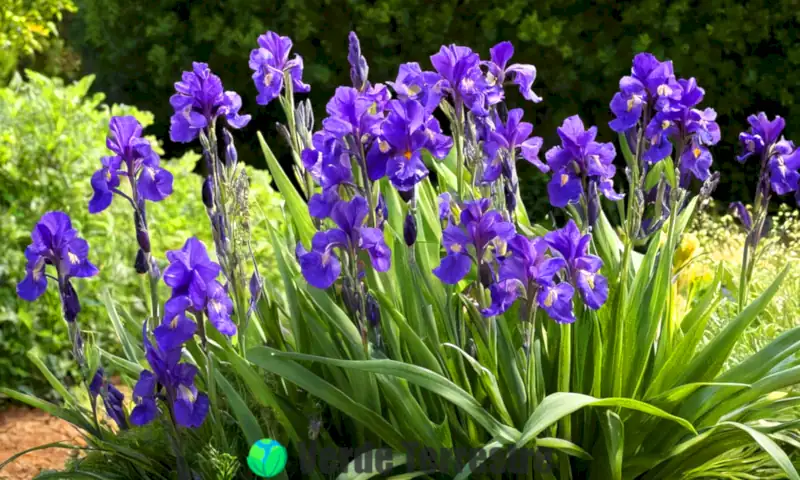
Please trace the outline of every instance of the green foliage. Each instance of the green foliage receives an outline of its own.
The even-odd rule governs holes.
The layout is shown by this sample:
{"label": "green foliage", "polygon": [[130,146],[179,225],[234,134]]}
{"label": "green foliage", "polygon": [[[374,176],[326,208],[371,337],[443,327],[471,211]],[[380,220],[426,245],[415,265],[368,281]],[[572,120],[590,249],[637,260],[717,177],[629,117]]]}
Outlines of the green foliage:
{"label": "green foliage", "polygon": [[[684,281],[701,284],[709,279],[703,274],[721,263],[725,269],[726,289],[734,294],[737,290],[736,284],[742,261],[742,250],[746,234],[731,215],[718,216],[704,212],[695,219],[692,230],[697,236],[698,244],[703,246],[695,255],[696,261],[684,271]],[[788,275],[782,288],[771,303],[748,330],[731,355],[730,364],[736,364],[763,348],[782,333],[797,326],[800,318],[800,270],[794,268]],[[795,264],[800,254],[800,211],[782,206],[771,220],[771,226],[758,260],[753,281],[756,292],[762,291],[774,277],[774,272],[787,262]],[[713,338],[728,321],[736,310],[736,303],[730,294],[711,318],[711,327],[706,334],[707,339]]]}
{"label": "green foliage", "polygon": [[[551,146],[556,140],[555,129],[565,117],[579,113],[587,124],[600,126],[600,138],[611,139],[608,105],[621,77],[630,71],[632,54],[646,50],[674,60],[676,71],[683,76],[695,76],[707,92],[705,104],[717,110],[724,137],[719,146],[714,148],[715,166],[723,175],[716,196],[727,201],[753,197],[755,162],[743,167],[733,161],[738,133],[747,127],[746,116],[761,110],[791,118],[800,116],[799,87],[791,72],[800,66],[796,5],[791,1],[765,2],[665,2],[652,0],[631,3],[607,0],[588,2],[509,0],[500,2],[422,1],[332,2],[317,0],[260,1],[242,0],[161,2],[109,0],[78,0],[80,9],[67,34],[72,47],[82,54],[85,71],[98,74],[100,87],[112,100],[136,105],[156,113],[155,133],[162,138],[168,134],[170,107],[166,101],[181,71],[189,69],[192,61],[207,61],[221,76],[226,88],[242,94],[245,112],[257,115],[252,125],[271,125],[279,119],[277,106],[257,107],[247,59],[258,35],[269,29],[291,37],[305,61],[305,78],[312,86],[311,96],[318,117],[337,85],[350,84],[344,50],[349,29],[358,31],[373,81],[394,80],[400,63],[412,60],[429,66],[428,57],[446,43],[468,44],[485,57],[493,44],[510,39],[516,47],[515,61],[535,64],[539,70],[534,89],[545,98],[543,104],[527,105],[528,119],[535,118],[535,131]],[[531,167],[520,167],[526,204],[539,216],[549,208],[539,192],[544,177]],[[258,145],[251,133],[250,149],[242,153],[247,162],[261,162]],[[800,127],[789,121],[786,138],[798,137]]]}
{"label": "green foliage", "polygon": [[[118,199],[107,212],[91,216],[86,206],[91,195],[90,176],[99,166],[100,157],[108,154],[104,143],[111,115],[133,115],[146,126],[152,123],[152,115],[127,106],[105,106],[102,94],[87,95],[93,76],[69,85],[28,71],[26,81],[17,76],[9,86],[0,90],[0,181],[4,186],[0,195],[0,238],[4,239],[4,253],[0,262],[0,376],[3,386],[14,386],[25,391],[42,393],[47,386],[24,359],[26,351],[35,347],[45,353],[44,362],[61,378],[74,374],[66,325],[62,322],[58,294],[52,288],[36,303],[25,302],[16,296],[15,285],[24,275],[24,249],[30,241],[30,231],[40,215],[49,210],[63,210],[71,216],[76,227],[91,244],[90,257],[100,268],[100,277],[75,283],[85,311],[80,315],[84,330],[100,344],[117,352],[117,342],[111,340],[108,316],[101,302],[101,292],[106,288],[137,319],[148,311],[143,281],[132,267],[136,251],[132,216],[129,206]],[[175,190],[169,201],[148,205],[152,245],[162,261],[164,250],[180,248],[186,239],[194,234],[207,243],[211,241],[208,228],[198,228],[198,222],[207,222],[200,194],[201,178],[193,172],[199,155],[191,153],[165,164],[175,177]],[[257,239],[266,238],[266,218],[276,218],[280,200],[269,187],[270,179],[266,172],[249,169],[253,184],[251,191],[251,224]],[[255,241],[252,247],[268,275],[271,250],[267,242]]]}
{"label": "green foliage", "polygon": [[19,58],[41,52],[51,45],[52,39],[58,35],[57,23],[61,21],[64,12],[74,12],[77,8],[72,0],[5,0],[0,7],[0,47],[3,51],[3,55],[0,59],[0,79],[5,78],[9,72],[14,69]]}

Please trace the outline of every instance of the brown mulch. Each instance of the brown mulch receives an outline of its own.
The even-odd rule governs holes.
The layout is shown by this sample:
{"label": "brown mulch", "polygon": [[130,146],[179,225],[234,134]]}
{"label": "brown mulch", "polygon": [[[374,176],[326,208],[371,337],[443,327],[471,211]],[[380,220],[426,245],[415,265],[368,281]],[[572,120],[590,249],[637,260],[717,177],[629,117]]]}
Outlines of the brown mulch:
{"label": "brown mulch", "polygon": [[[82,445],[82,439],[78,431],[68,423],[62,420],[51,416],[44,412],[25,407],[11,406],[0,412],[0,464],[18,452],[41,445],[54,442]],[[62,448],[52,448],[31,452],[17,459],[0,471],[0,480],[29,480],[44,469],[60,469],[71,456],[76,454],[76,451]]]}

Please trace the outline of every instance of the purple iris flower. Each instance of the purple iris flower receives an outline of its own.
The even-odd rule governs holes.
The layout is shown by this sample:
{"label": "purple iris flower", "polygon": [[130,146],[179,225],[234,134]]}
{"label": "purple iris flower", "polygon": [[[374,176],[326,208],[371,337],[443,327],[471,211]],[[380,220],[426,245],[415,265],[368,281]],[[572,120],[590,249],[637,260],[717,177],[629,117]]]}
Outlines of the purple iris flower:
{"label": "purple iris flower", "polygon": [[579,117],[575,115],[567,118],[557,130],[563,144],[552,148],[545,154],[549,169],[554,173],[548,185],[548,191],[551,204],[556,207],[562,208],[569,204],[578,203],[588,185],[584,185],[586,180],[595,184],[597,190],[610,200],[618,200],[623,197],[613,190],[613,177],[616,171],[613,161],[616,153],[613,143],[600,143],[595,141],[597,128],[593,126],[587,130]]}
{"label": "purple iris flower", "polygon": [[522,122],[523,109],[510,109],[505,125],[497,115],[494,123],[496,128],[488,132],[484,147],[487,157],[484,171],[483,182],[490,183],[496,181],[503,170],[503,161],[516,162],[518,150],[524,159],[535,166],[544,173],[550,169],[539,158],[539,154],[543,141],[541,137],[531,137],[533,125],[527,122]]}
{"label": "purple iris flower", "polygon": [[209,410],[209,400],[206,394],[199,392],[194,384],[197,368],[192,364],[180,363],[181,355],[180,347],[167,350],[152,344],[148,338],[145,325],[143,329],[143,338],[145,354],[152,371],[143,370],[133,390],[133,398],[136,405],[130,415],[131,424],[142,426],[150,422],[158,415],[158,399],[170,403],[176,424],[188,428],[197,428],[202,424]]}
{"label": "purple iris flower", "polygon": [[747,158],[754,154],[761,154],[765,148],[773,144],[777,141],[785,127],[785,120],[777,115],[771,122],[763,111],[756,115],[750,115],[748,118],[751,128],[750,132],[743,132],[738,136],[744,148],[743,154],[736,157],[738,161],[743,163]]}
{"label": "purple iris flower", "polygon": [[496,45],[490,49],[491,62],[487,62],[489,78],[489,85],[500,90],[500,95],[502,95],[502,88],[505,83],[507,78],[510,78],[511,82],[519,86],[520,92],[525,99],[537,103],[542,101],[542,98],[535,94],[532,89],[532,85],[535,80],[537,72],[535,66],[527,64],[517,64],[507,65],[514,53],[514,48],[511,42],[505,41]]}
{"label": "purple iris flower", "polygon": [[106,380],[103,368],[99,367],[94,376],[89,386],[89,392],[94,397],[101,396],[105,408],[108,416],[112,418],[120,429],[128,429],[128,424],[123,407],[124,395],[112,384]]}
{"label": "purple iris flower", "polygon": [[329,117],[323,120],[323,127],[325,131],[339,138],[349,135],[356,139],[361,139],[365,135],[375,136],[379,133],[380,123],[383,119],[375,99],[368,96],[351,87],[338,87],[326,107]]}
{"label": "purple iris flower", "polygon": [[173,142],[187,143],[192,141],[196,138],[201,130],[209,127],[217,117],[224,117],[230,127],[240,129],[247,125],[251,119],[251,115],[238,115],[243,101],[237,93],[229,91],[224,91],[220,78],[212,73],[207,64],[199,62],[193,62],[193,70],[183,72],[181,81],[175,83],[176,94],[172,95],[170,102],[175,112],[170,120],[170,137]]}
{"label": "purple iris flower", "polygon": [[770,183],[772,191],[779,195],[783,195],[797,191],[800,178],[798,171],[800,167],[800,150],[796,149],[793,143],[788,140],[782,139],[773,145],[767,164],[769,171]]}
{"label": "purple iris flower", "polygon": [[437,197],[437,199],[439,218],[442,221],[446,220],[450,220],[454,218],[452,207],[454,205],[454,201],[451,194],[448,192],[444,192]]}
{"label": "purple iris flower", "polygon": [[334,135],[323,130],[312,135],[312,148],[305,149],[301,154],[301,159],[305,168],[317,184],[321,186],[324,191],[334,189],[340,185],[352,183],[353,179],[349,153],[341,141]]}
{"label": "purple iris flower", "polygon": [[643,159],[647,162],[652,164],[658,162],[671,155],[673,146],[670,138],[678,134],[679,130],[676,120],[680,117],[678,113],[670,112],[659,112],[654,116],[645,129],[644,136],[648,148],[643,155]]}
{"label": "purple iris flower", "polygon": [[438,106],[444,94],[443,89],[444,81],[440,75],[435,72],[426,71],[422,71],[419,64],[415,62],[411,62],[400,65],[398,75],[395,82],[387,82],[395,91],[399,98],[403,99],[407,98],[419,101],[423,106],[427,113],[432,113]]}
{"label": "purple iris flower", "polygon": [[56,275],[65,319],[69,322],[73,322],[81,310],[77,295],[70,282],[70,278],[85,278],[95,276],[100,271],[88,260],[89,246],[85,240],[78,237],[78,232],[72,226],[69,216],[61,211],[52,211],[43,215],[32,231],[31,235],[32,243],[24,250],[27,261],[25,278],[17,284],[16,291],[20,298],[29,301],[34,301],[42,295],[47,287],[46,265],[55,266]]}
{"label": "purple iris flower", "polygon": [[617,132],[624,132],[634,127],[642,116],[645,107],[650,106],[657,112],[668,112],[678,105],[682,95],[682,86],[675,77],[671,61],[662,62],[650,53],[641,53],[634,56],[631,75],[622,78],[619,83],[620,91],[614,95],[610,107],[616,118],[609,123],[610,127]]}
{"label": "purple iris flower", "polygon": [[743,203],[737,201],[729,204],[729,209],[735,217],[739,219],[745,230],[749,232],[752,228],[752,219],[750,214]]}
{"label": "purple iris flower", "polygon": [[142,125],[132,116],[119,116],[111,118],[109,126],[110,134],[105,144],[115,155],[102,158],[102,167],[93,174],[91,181],[93,196],[89,203],[89,213],[98,213],[106,209],[112,202],[114,193],[119,193],[120,177],[125,176],[135,185],[137,198],[156,202],[162,200],[171,194],[173,189],[173,175],[168,171],[160,167],[160,158],[153,150],[149,141],[142,137]]}
{"label": "purple iris flower", "polygon": [[387,175],[395,188],[401,191],[408,191],[425,178],[429,172],[422,158],[422,150],[427,149],[434,157],[443,158],[452,146],[452,139],[442,134],[438,122],[426,112],[421,103],[411,99],[393,100],[388,104],[389,115],[381,125],[379,138],[373,144],[367,156],[367,166],[369,178],[374,181]]}
{"label": "purple iris flower", "polygon": [[443,244],[447,252],[440,265],[432,271],[443,283],[455,285],[466,276],[474,261],[479,266],[485,263],[493,245],[501,250],[505,250],[505,245],[516,233],[513,224],[506,221],[500,213],[491,209],[491,199],[481,199],[473,201],[465,202],[460,217],[460,225],[450,224],[443,232]]}
{"label": "purple iris flower", "polygon": [[440,47],[440,51],[430,57],[434,68],[445,81],[442,85],[445,90],[451,94],[457,111],[463,103],[476,115],[481,116],[488,114],[488,100],[487,95],[493,94],[492,89],[480,68],[480,56],[467,47],[454,45]]}
{"label": "purple iris flower", "polygon": [[172,295],[165,305],[164,325],[170,326],[174,330],[180,328],[183,336],[191,327],[187,324],[181,324],[182,319],[178,318],[184,311],[205,312],[213,326],[223,335],[231,336],[236,333],[236,326],[230,318],[233,309],[231,301],[225,289],[216,279],[221,270],[218,264],[210,260],[204,244],[195,237],[190,237],[181,249],[168,251],[166,255],[170,263],[164,271],[164,281],[172,290]]}
{"label": "purple iris flower", "polygon": [[307,281],[316,288],[327,289],[337,280],[341,272],[341,264],[334,250],[339,249],[345,250],[351,257],[357,255],[359,251],[367,251],[375,270],[381,272],[389,270],[391,259],[391,252],[385,243],[382,230],[376,228],[364,227],[364,222],[369,213],[369,206],[363,197],[357,196],[348,201],[340,200],[331,210],[330,217],[338,228],[317,232],[312,239],[311,251],[307,251],[300,242],[296,248],[296,255],[303,274]]}
{"label": "purple iris flower", "polygon": [[544,309],[553,319],[560,323],[571,323],[576,320],[572,312],[572,287],[566,283],[556,284],[556,276],[567,266],[563,258],[547,256],[549,245],[543,238],[529,239],[522,235],[517,234],[509,241],[507,254],[499,258],[498,281],[490,287],[492,302],[489,308],[482,310],[484,316],[502,315],[521,296],[528,298],[535,298],[539,307]]}
{"label": "purple iris flower", "polygon": [[294,92],[306,93],[310,91],[310,86],[302,82],[303,66],[303,58],[296,54],[293,59],[289,59],[292,43],[291,39],[269,31],[257,38],[259,47],[251,51],[249,65],[254,72],[252,76],[258,91],[257,104],[266,105],[279,96],[284,88],[284,76],[287,71],[292,82],[292,87]]}
{"label": "purple iris flower", "polygon": [[546,234],[545,238],[553,250],[559,254],[565,260],[567,267],[567,280],[576,287],[586,305],[593,310],[599,309],[605,302],[608,296],[608,281],[599,272],[603,264],[601,258],[588,253],[588,247],[591,240],[591,234],[582,235],[574,221],[569,220],[566,226],[561,229]]}

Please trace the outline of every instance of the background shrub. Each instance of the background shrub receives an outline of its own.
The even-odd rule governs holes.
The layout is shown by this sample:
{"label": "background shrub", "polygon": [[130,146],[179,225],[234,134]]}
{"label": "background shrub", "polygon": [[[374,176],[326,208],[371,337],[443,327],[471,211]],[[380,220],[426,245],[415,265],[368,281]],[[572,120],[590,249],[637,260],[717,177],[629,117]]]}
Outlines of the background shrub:
{"label": "background shrub", "polygon": [[[15,286],[25,273],[24,249],[30,242],[30,231],[43,212],[55,209],[67,211],[82,236],[91,243],[90,258],[101,270],[98,278],[74,283],[85,309],[80,318],[84,329],[100,337],[99,343],[114,350],[116,342],[110,341],[108,316],[100,301],[104,288],[136,318],[142,318],[146,311],[143,279],[132,269],[136,245],[130,208],[118,199],[106,213],[89,215],[87,205],[91,192],[89,177],[100,165],[99,158],[108,153],[104,144],[111,115],[134,115],[145,127],[152,124],[154,115],[129,106],[106,106],[102,94],[87,95],[94,78],[89,76],[71,85],[28,71],[26,81],[19,75],[5,88],[0,89],[0,183],[3,187],[0,197],[0,234],[4,247],[0,264],[0,384],[39,393],[50,388],[23,359],[25,352],[36,345],[49,368],[62,378],[74,368],[66,328],[61,318],[59,298],[54,289],[50,289],[40,301],[29,303],[17,298]],[[200,198],[201,179],[194,171],[199,155],[189,152],[181,158],[165,162],[175,177],[173,195],[163,202],[148,205],[153,250],[163,262],[164,250],[180,248],[186,239],[194,234],[211,246],[209,229],[205,228],[206,214]],[[271,255],[264,223],[267,218],[279,219],[279,200],[269,186],[271,180],[267,172],[251,169],[251,223],[254,230],[254,249],[262,267],[269,267]]]}
{"label": "background shrub", "polygon": [[[65,32],[69,44],[81,53],[84,71],[97,74],[100,88],[114,101],[133,104],[157,114],[153,132],[160,138],[167,138],[170,109],[167,101],[173,84],[194,60],[205,61],[221,76],[226,87],[242,94],[245,112],[257,115],[245,137],[253,139],[256,127],[269,134],[280,115],[278,106],[257,107],[247,59],[258,35],[270,29],[293,38],[297,51],[305,57],[306,79],[312,86],[311,98],[319,116],[336,86],[349,83],[347,65],[340,53],[346,45],[348,30],[358,31],[373,81],[394,79],[400,62],[417,61],[429,66],[428,58],[444,43],[468,44],[486,57],[489,47],[502,40],[513,40],[517,58],[539,67],[536,91],[546,99],[539,105],[526,104],[527,115],[550,146],[555,140],[555,129],[565,117],[578,113],[587,123],[599,125],[601,139],[610,140],[608,104],[636,52],[649,50],[661,58],[672,58],[679,76],[695,75],[707,92],[705,104],[716,108],[725,139],[714,150],[716,168],[722,170],[722,182],[715,196],[722,200],[753,198],[755,161],[743,168],[733,160],[738,134],[745,127],[747,115],[761,110],[791,118],[800,115],[800,86],[792,73],[800,65],[800,32],[795,2],[787,0],[739,2],[732,0],[705,2],[644,0],[639,2],[530,0],[481,1],[443,0],[438,2],[385,0],[358,2],[307,0],[265,1],[229,0],[225,2],[174,0],[161,2],[109,0],[76,0],[80,9]],[[537,188],[523,188],[528,205],[545,209]],[[256,142],[245,155],[248,162],[263,162]],[[526,166],[522,174],[526,181],[542,180],[542,176]],[[788,139],[800,135],[800,126],[790,120],[786,133]],[[171,154],[182,151],[183,145],[165,145]],[[522,105],[517,97],[510,103]]]}

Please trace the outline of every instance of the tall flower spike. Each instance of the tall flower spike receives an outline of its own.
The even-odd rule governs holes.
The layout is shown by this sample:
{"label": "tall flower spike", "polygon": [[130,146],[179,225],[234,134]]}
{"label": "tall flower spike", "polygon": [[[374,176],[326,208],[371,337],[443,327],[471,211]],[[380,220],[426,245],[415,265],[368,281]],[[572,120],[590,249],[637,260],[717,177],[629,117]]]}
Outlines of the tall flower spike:
{"label": "tall flower spike", "polygon": [[198,135],[201,130],[209,126],[219,117],[224,117],[230,127],[240,129],[247,125],[251,119],[250,115],[239,115],[242,102],[240,97],[236,92],[224,91],[220,78],[212,73],[207,64],[193,61],[193,69],[182,73],[182,81],[175,83],[176,93],[169,99],[175,113],[171,118],[170,135],[171,140],[175,142],[186,143],[193,141]]}
{"label": "tall flower spike", "polygon": [[117,116],[111,118],[109,125],[110,132],[106,144],[114,155],[101,158],[102,167],[93,174],[91,181],[93,196],[89,203],[89,213],[100,213],[111,205],[114,193],[119,193],[120,177],[127,177],[135,185],[137,197],[142,200],[161,201],[173,192],[173,177],[171,173],[160,166],[160,159],[148,140],[142,137],[142,126],[134,116]]}
{"label": "tall flower spike", "polygon": [[259,47],[251,51],[249,62],[249,66],[254,72],[252,76],[258,91],[257,104],[266,105],[279,96],[284,89],[284,74],[288,73],[294,92],[306,93],[310,91],[310,86],[302,82],[303,66],[303,58],[296,54],[293,59],[289,59],[293,42],[288,38],[269,31],[257,38]]}

